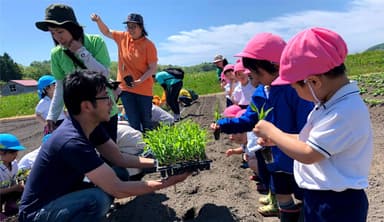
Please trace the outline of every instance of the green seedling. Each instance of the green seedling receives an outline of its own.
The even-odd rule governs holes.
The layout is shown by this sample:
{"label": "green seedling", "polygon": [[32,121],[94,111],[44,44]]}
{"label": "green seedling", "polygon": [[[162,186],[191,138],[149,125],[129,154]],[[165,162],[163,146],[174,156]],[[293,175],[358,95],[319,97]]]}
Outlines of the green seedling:
{"label": "green seedling", "polygon": [[[258,115],[258,119],[261,120],[265,119],[268,115],[273,109],[273,107],[270,108],[266,110],[264,109],[265,103],[263,105],[260,109],[260,111],[254,103],[250,103],[250,108],[251,106],[252,111],[256,112]],[[271,163],[275,160],[273,160],[273,156],[270,148],[264,147],[261,151],[261,153],[263,157],[266,162],[267,163]]]}
{"label": "green seedling", "polygon": [[[220,118],[221,120],[222,116],[220,112],[219,111],[219,103],[217,100],[214,113],[214,123],[216,123]],[[219,140],[220,138],[220,128],[216,129],[214,131],[214,136],[215,140]]]}
{"label": "green seedling", "polygon": [[258,119],[261,120],[265,119],[268,115],[273,109],[273,107],[270,108],[266,110],[264,109],[265,103],[263,105],[260,109],[260,111],[254,103],[250,103],[250,108],[251,106],[252,111],[256,112],[258,115]]}
{"label": "green seedling", "polygon": [[217,101],[215,106],[214,117],[214,122],[216,122],[220,119],[222,118],[221,112],[218,110],[220,110],[219,107],[219,102]]}

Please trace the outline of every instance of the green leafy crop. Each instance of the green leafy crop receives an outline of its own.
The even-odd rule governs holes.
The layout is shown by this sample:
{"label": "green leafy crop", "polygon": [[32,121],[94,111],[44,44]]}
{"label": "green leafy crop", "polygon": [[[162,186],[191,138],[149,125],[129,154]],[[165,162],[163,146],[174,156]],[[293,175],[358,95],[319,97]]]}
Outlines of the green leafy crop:
{"label": "green leafy crop", "polygon": [[181,162],[204,160],[206,159],[205,149],[207,141],[207,131],[191,120],[187,120],[171,126],[169,125],[161,124],[160,127],[154,130],[146,132],[144,140],[146,144],[145,151],[150,150],[158,160],[159,166],[165,166]]}

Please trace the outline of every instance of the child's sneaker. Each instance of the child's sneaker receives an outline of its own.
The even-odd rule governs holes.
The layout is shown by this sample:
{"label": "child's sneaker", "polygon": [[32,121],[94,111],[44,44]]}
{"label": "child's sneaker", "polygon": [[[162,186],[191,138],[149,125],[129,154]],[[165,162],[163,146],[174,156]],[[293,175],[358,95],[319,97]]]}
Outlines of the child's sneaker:
{"label": "child's sneaker", "polygon": [[267,217],[278,217],[280,216],[280,212],[276,202],[275,204],[271,204],[259,207],[258,210],[258,211],[262,216]]}
{"label": "child's sneaker", "polygon": [[273,194],[269,191],[267,195],[263,197],[260,197],[259,199],[259,203],[264,204],[262,205],[267,205],[275,203],[277,203],[275,195]]}

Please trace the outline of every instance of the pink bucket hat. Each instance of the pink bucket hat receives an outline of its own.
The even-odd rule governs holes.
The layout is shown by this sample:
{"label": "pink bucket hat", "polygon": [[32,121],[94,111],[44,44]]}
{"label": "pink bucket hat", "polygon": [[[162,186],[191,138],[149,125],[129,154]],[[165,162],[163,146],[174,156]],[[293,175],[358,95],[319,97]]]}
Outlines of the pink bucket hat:
{"label": "pink bucket hat", "polygon": [[330,30],[323,28],[314,27],[300,32],[293,37],[288,43],[282,54],[279,72],[279,77],[271,85],[279,85],[295,83],[295,82],[306,79],[308,76],[322,74],[343,63],[348,53],[347,45],[340,35]]}
{"label": "pink bucket hat", "polygon": [[246,109],[241,109],[241,110],[237,112],[235,117],[238,118],[243,115],[246,111]]}
{"label": "pink bucket hat", "polygon": [[243,65],[242,60],[239,60],[234,66],[234,72],[236,73],[238,71],[245,71],[245,67]]}
{"label": "pink bucket hat", "polygon": [[286,45],[285,41],[280,37],[271,33],[261,33],[254,36],[247,44],[243,51],[235,55],[235,57],[243,57],[261,60],[265,60],[270,61],[276,63],[280,62],[281,53]]}
{"label": "pink bucket hat", "polygon": [[234,70],[234,65],[232,64],[227,64],[223,69],[222,73],[225,74],[225,72],[227,72],[229,70]]}
{"label": "pink bucket hat", "polygon": [[232,105],[226,108],[225,109],[223,113],[223,116],[228,118],[232,118],[236,117],[236,115],[240,110],[241,112],[241,107],[237,105]]}

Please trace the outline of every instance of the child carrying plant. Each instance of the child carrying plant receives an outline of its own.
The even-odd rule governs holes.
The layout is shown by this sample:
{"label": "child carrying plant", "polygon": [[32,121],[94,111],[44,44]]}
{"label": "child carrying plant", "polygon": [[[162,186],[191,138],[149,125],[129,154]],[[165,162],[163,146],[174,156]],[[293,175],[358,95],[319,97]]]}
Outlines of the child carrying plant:
{"label": "child carrying plant", "polygon": [[[23,182],[18,183],[16,176],[18,171],[18,167],[16,159],[18,151],[26,149],[20,144],[18,140],[15,136],[11,134],[1,133],[0,136],[0,194],[0,217],[1,221],[7,217],[14,215],[18,213],[18,209],[17,202],[19,200],[24,189],[24,185]],[[4,212],[2,210],[4,204]]]}
{"label": "child carrying plant", "polygon": [[[251,103],[259,110],[267,110],[272,109],[264,119],[274,123],[280,129],[289,132],[300,132],[306,121],[307,115],[313,109],[313,104],[300,98],[294,89],[289,86],[271,86],[271,83],[278,77],[280,57],[286,43],[281,37],[270,33],[261,33],[254,36],[247,44],[243,51],[235,56],[241,57],[244,67],[250,69],[252,78],[256,78],[260,81],[262,85],[257,87],[252,97]],[[280,215],[280,221],[298,221],[300,213],[300,208],[294,201],[292,194],[295,194],[295,198],[300,198],[300,192],[293,176],[293,160],[281,151],[277,145],[271,148],[271,153],[268,160],[261,156],[261,151],[256,154],[260,164],[265,163],[268,171],[260,172],[260,177],[268,183],[269,178],[271,180],[270,187],[271,191],[276,193],[279,209],[277,211],[271,204],[258,209],[259,213],[265,216],[275,216]],[[223,133],[234,133],[251,131],[256,123],[261,119],[258,114],[249,106],[246,112],[240,118],[224,119],[219,120],[213,127],[215,128],[219,127]]]}
{"label": "child carrying plant", "polygon": [[347,54],[347,46],[341,36],[330,30],[316,27],[304,30],[295,35],[288,43],[282,54],[280,66],[280,76],[271,84],[278,86],[284,84],[290,84],[297,92],[301,98],[315,102],[316,105],[308,117],[307,123],[298,135],[290,131],[280,128],[270,121],[259,121],[253,130],[258,136],[264,138],[261,143],[272,143],[278,146],[281,150],[294,159],[294,174],[297,184],[303,189],[304,213],[304,221],[320,221],[324,222],[339,221],[349,221],[362,222],[367,220],[368,200],[364,190],[368,185],[368,178],[373,152],[372,130],[369,112],[360,95],[357,83],[349,80],[346,74],[346,68],[344,64]]}

